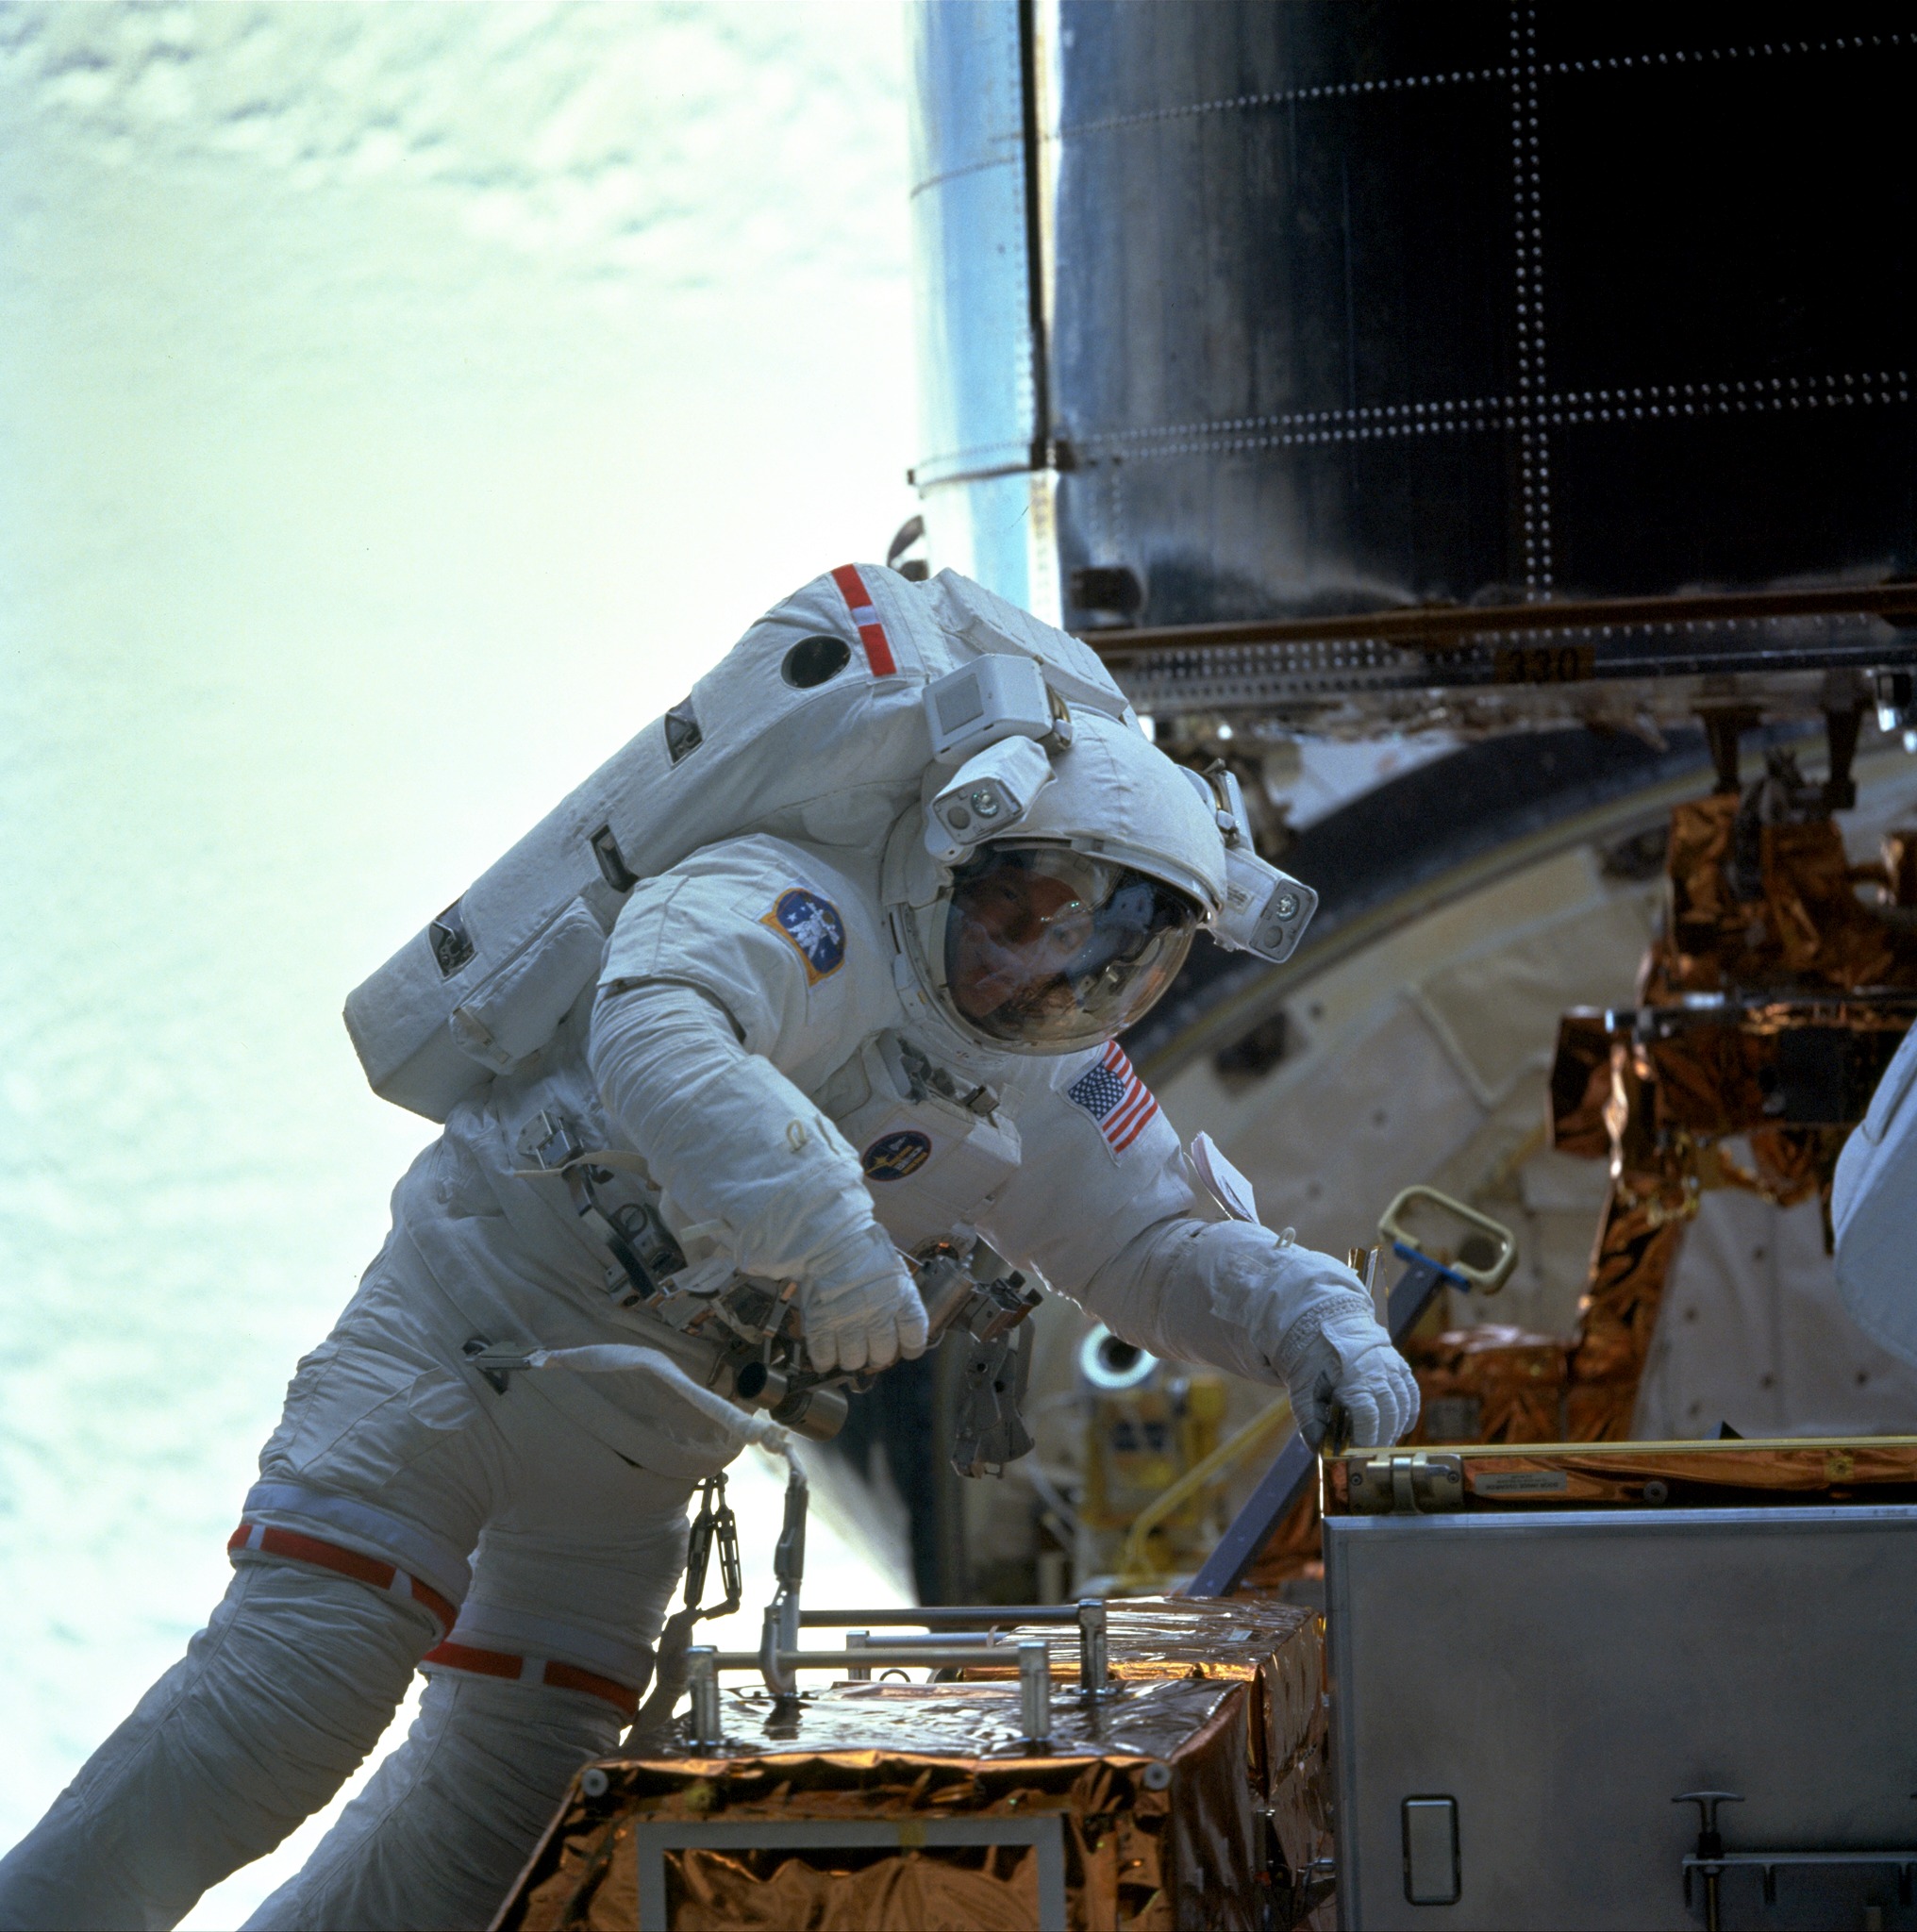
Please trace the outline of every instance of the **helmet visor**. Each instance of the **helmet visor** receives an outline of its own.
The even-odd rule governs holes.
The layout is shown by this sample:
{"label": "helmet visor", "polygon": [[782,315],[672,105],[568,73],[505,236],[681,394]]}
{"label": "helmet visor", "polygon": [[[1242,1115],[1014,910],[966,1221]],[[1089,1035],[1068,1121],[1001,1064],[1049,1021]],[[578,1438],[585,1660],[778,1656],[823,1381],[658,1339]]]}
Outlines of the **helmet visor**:
{"label": "helmet visor", "polygon": [[1140,1018],[1165,991],[1186,956],[1202,915],[1193,901],[1143,872],[1054,845],[1007,843],[990,845],[954,877],[944,928],[943,964],[946,996],[970,1026],[995,1040],[1039,1051],[1066,1051],[1109,1040]]}

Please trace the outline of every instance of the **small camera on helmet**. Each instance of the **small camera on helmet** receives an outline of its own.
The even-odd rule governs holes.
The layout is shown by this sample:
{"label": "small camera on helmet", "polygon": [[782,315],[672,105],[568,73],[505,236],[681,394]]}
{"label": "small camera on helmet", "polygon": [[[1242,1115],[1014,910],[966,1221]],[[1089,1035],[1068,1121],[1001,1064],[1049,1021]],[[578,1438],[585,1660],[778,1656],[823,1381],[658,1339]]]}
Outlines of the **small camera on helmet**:
{"label": "small camera on helmet", "polygon": [[951,864],[984,841],[1006,833],[1025,816],[1039,792],[1054,777],[1050,761],[1042,746],[1029,737],[1009,737],[970,758],[929,802],[925,836],[926,848],[941,863]]}

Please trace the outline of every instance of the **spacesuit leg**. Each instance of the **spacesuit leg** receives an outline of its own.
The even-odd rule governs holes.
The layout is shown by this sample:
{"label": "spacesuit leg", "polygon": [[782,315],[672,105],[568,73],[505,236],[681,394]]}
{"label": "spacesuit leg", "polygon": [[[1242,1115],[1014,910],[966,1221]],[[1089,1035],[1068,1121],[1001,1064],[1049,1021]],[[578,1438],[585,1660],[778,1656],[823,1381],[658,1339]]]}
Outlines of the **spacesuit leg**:
{"label": "spacesuit leg", "polygon": [[301,1872],[258,1907],[246,1928],[295,1928],[307,1932],[401,1932],[401,1928],[478,1928],[489,1924],[575,1773],[587,1759],[610,1754],[627,1719],[613,1706],[589,1693],[446,1671],[433,1673],[408,1739],[378,1769]]}
{"label": "spacesuit leg", "polygon": [[0,1862],[0,1924],[12,1928],[159,1928],[174,1926],[208,1888],[275,1847],[310,1813],[325,1805],[385,1729],[438,1625],[425,1610],[341,1575],[284,1561],[242,1563],[205,1630],[92,1757],[34,1830]]}
{"label": "spacesuit leg", "polygon": [[330,1798],[383,1732],[424,1653],[433,1683],[415,1730],[258,1923],[393,1927],[485,1924],[580,1761],[608,1748],[650,1674],[651,1646],[683,1560],[690,1484],[636,1468],[528,1389],[497,1397],[456,1365],[458,1344],[431,1332],[429,1293],[411,1246],[396,1240],[375,1264],[333,1334],[302,1363],[232,1547],[240,1574],[208,1627],[0,1868],[0,1926],[171,1927],[208,1887],[271,1848]]}
{"label": "spacesuit leg", "polygon": [[611,1752],[651,1674],[653,1646],[685,1558],[687,1484],[635,1468],[518,1390],[502,1404],[521,1461],[512,1497],[480,1536],[471,1587],[451,1637],[424,1658],[428,1687],[410,1734],[350,1805],[299,1874],[259,1906],[248,1927],[301,1932],[486,1926],[584,1761]]}
{"label": "spacesuit leg", "polygon": [[231,1546],[238,1574],[205,1630],[83,1768],[34,1831],[0,1863],[0,1926],[171,1927],[208,1887],[273,1848],[332,1796],[385,1730],[422,1655],[442,1637],[467,1585],[466,1555],[512,1469],[511,1454],[458,1373],[441,1364],[408,1309],[410,1291],[389,1246],[328,1340],[302,1362]]}

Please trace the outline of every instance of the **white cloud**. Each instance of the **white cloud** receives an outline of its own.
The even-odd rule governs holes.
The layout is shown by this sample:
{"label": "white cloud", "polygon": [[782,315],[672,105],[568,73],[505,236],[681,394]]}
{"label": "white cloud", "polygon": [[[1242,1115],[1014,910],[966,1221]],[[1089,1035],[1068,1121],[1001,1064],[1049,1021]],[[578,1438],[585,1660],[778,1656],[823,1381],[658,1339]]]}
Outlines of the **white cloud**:
{"label": "white cloud", "polygon": [[890,273],[900,253],[904,221],[897,28],[891,9],[872,6],[422,4],[358,5],[323,0],[308,5],[37,6],[13,8],[0,30],[0,84],[12,114],[44,117],[48,139],[72,138],[126,168],[245,159],[309,191],[375,182],[436,198],[446,218],[489,240],[592,274],[616,261],[675,283],[704,286],[724,275],[729,251],[742,244],[763,264],[862,279]]}

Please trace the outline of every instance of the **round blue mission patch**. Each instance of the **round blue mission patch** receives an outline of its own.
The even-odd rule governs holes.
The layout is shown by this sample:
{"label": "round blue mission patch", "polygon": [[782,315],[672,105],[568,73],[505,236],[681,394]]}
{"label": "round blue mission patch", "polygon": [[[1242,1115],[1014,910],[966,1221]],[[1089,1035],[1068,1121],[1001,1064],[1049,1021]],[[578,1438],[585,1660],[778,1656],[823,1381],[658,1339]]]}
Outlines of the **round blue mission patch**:
{"label": "round blue mission patch", "polygon": [[882,1136],[866,1149],[861,1158],[862,1170],[867,1179],[877,1182],[889,1182],[903,1179],[918,1170],[931,1157],[931,1143],[927,1136],[916,1130],[900,1130]]}
{"label": "round blue mission patch", "polygon": [[798,950],[808,965],[808,980],[814,983],[837,970],[845,958],[845,924],[835,906],[808,890],[795,887],[783,892],[763,923],[774,925]]}

